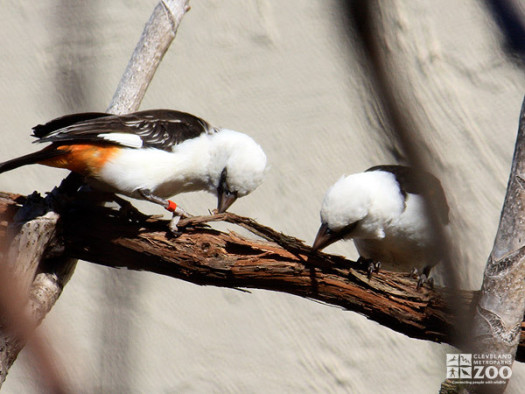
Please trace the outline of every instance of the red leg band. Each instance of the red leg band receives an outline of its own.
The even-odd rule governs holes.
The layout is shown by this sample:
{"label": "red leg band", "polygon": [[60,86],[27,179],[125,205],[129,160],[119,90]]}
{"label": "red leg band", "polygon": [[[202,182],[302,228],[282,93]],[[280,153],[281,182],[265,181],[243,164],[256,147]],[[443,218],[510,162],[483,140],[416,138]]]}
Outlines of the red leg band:
{"label": "red leg band", "polygon": [[175,212],[176,208],[177,208],[177,204],[174,202],[170,200],[168,200],[168,207],[167,205],[166,210],[167,210],[171,212]]}

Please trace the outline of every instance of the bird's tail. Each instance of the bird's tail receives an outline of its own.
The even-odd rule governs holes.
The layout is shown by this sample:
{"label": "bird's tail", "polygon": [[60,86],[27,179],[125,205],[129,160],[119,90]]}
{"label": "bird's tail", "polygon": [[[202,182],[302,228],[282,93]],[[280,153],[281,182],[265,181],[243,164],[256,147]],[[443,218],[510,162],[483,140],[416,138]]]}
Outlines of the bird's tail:
{"label": "bird's tail", "polygon": [[35,164],[48,159],[64,154],[66,152],[62,151],[53,149],[43,149],[43,150],[32,153],[13,159],[7,161],[0,164],[0,173],[6,172],[28,164]]}

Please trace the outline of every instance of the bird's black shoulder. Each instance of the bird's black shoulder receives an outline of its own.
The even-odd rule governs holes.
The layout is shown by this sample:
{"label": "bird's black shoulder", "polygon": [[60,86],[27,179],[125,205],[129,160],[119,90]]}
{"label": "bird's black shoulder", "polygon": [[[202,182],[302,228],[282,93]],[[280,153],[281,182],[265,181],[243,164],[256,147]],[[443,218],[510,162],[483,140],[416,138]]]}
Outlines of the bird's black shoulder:
{"label": "bird's black shoulder", "polygon": [[[379,171],[388,172],[394,175],[403,193],[421,194],[423,193],[422,186],[418,182],[416,170],[411,167],[399,165],[377,165],[366,170],[366,172]],[[441,187],[440,181],[433,175],[427,172],[421,172],[421,175],[428,177],[430,183],[434,184],[437,183]]]}
{"label": "bird's black shoulder", "polygon": [[115,115],[104,113],[89,113],[68,115],[51,121],[44,125],[40,125],[34,128],[34,135],[40,138],[39,142],[71,143],[78,142],[94,142],[107,143],[128,146],[126,140],[119,142],[119,138],[107,138],[108,134],[115,133],[137,135],[140,139],[141,147],[150,147],[170,151],[176,145],[189,139],[195,138],[204,133],[213,134],[218,130],[213,128],[204,120],[188,113],[173,110],[157,109],[143,111],[122,115]]}
{"label": "bird's black shoulder", "polygon": [[411,167],[399,165],[378,165],[367,169],[366,172],[377,171],[382,171],[392,173],[395,177],[399,185],[401,192],[405,197],[407,193],[422,195],[424,191],[423,187],[428,187],[428,195],[432,200],[434,206],[438,211],[439,216],[445,224],[449,222],[449,208],[444,190],[439,179],[429,172],[419,170],[420,175],[424,177],[425,181],[422,185],[418,179],[418,171]]}
{"label": "bird's black shoulder", "polygon": [[198,117],[188,113],[171,110],[148,110],[125,115],[120,117],[125,128],[129,128],[133,129],[133,133],[138,134],[141,138],[146,146],[153,146],[161,149],[170,150],[173,146],[190,139],[195,138],[205,133],[211,134],[218,130],[209,125],[206,121]]}

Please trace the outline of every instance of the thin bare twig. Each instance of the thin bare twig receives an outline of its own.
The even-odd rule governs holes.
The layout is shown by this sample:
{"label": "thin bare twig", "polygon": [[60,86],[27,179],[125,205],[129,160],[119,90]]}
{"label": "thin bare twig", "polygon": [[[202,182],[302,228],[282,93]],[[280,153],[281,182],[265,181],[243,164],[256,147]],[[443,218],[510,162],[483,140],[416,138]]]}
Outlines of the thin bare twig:
{"label": "thin bare twig", "polygon": [[123,114],[135,111],[138,109],[148,87],[164,55],[175,37],[177,30],[185,13],[189,11],[189,0],[163,0],[158,3],[145,27],[140,39],[131,58],[108,108],[106,112],[117,114]]}

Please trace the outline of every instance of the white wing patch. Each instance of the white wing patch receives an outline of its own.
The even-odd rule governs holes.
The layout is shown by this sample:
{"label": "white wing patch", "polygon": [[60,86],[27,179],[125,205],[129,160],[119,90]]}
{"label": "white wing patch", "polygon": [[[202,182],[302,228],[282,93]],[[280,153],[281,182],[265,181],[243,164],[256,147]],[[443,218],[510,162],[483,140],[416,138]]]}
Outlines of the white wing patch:
{"label": "white wing patch", "polygon": [[107,141],[115,142],[120,145],[133,148],[140,148],[143,146],[143,142],[141,138],[137,135],[132,134],[128,133],[104,133],[97,136]]}

